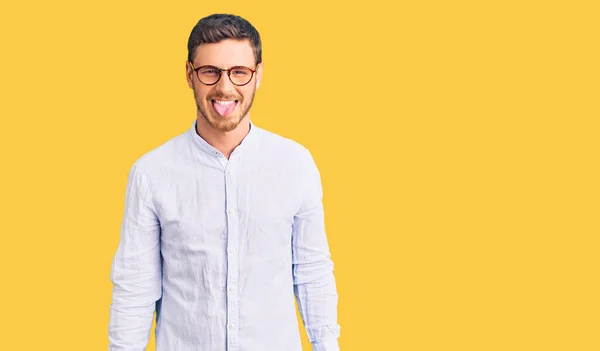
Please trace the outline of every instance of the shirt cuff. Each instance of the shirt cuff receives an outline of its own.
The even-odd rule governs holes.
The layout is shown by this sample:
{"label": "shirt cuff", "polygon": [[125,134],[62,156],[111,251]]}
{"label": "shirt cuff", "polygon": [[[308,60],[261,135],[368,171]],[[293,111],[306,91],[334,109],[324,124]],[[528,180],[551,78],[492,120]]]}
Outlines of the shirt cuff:
{"label": "shirt cuff", "polygon": [[327,337],[329,338],[325,338],[317,340],[312,343],[312,350],[315,351],[339,351],[338,337]]}

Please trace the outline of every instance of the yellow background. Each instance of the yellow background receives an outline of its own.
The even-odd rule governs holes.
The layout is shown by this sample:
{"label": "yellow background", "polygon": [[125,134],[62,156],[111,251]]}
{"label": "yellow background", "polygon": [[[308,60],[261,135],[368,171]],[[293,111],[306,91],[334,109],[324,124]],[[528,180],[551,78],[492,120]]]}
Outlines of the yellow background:
{"label": "yellow background", "polygon": [[[350,2],[182,1],[160,2],[114,0],[99,2],[65,1],[6,2],[0,6],[1,226],[0,350],[106,350],[110,297],[109,268],[118,243],[127,173],[136,158],[189,128],[195,116],[194,98],[185,81],[186,43],[192,27],[202,17],[214,12],[233,12],[250,20],[262,34],[265,70],[252,113],[253,123],[306,145],[313,153],[322,175],[327,228],[338,286],[341,351],[404,350],[408,351],[441,350],[600,350],[599,225],[599,11],[595,1],[470,1]],[[310,351],[303,328],[304,349]]]}

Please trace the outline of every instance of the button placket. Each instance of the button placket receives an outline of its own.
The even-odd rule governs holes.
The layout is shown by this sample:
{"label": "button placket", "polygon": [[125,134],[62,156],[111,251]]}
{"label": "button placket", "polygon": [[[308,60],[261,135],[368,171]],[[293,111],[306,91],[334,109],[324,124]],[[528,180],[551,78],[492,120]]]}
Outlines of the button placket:
{"label": "button placket", "polygon": [[236,210],[237,202],[236,193],[237,195],[237,185],[234,172],[234,162],[230,159],[226,165],[224,174],[225,178],[226,199],[227,213],[227,226],[228,230],[226,243],[227,269],[227,278],[226,282],[227,292],[226,296],[227,302],[227,342],[229,351],[237,349],[238,341],[238,330],[239,318],[237,305],[238,301],[237,291],[236,287],[238,282],[239,262],[237,254],[238,233],[238,211]]}

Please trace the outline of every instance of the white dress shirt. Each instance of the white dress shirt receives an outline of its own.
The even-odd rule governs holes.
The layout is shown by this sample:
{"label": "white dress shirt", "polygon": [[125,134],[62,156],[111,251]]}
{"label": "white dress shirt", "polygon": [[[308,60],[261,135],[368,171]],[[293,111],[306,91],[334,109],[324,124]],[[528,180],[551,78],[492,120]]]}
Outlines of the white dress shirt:
{"label": "white dress shirt", "polygon": [[132,165],[128,177],[120,241],[113,262],[110,276],[113,284],[109,326],[109,351],[143,351],[148,343],[153,317],[156,310],[156,350],[164,351],[302,351],[294,301],[297,300],[302,319],[314,351],[337,351],[340,327],[337,323],[337,294],[332,262],[325,231],[320,174],[310,152],[299,143],[260,128],[250,122],[250,131],[228,159],[197,134],[195,120],[190,129],[143,155]]}

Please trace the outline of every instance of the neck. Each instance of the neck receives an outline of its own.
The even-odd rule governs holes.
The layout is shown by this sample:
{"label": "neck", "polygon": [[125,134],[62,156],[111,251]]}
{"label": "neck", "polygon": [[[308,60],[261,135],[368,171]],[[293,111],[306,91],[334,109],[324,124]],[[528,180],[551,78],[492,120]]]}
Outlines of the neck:
{"label": "neck", "polygon": [[238,126],[233,130],[228,132],[224,132],[217,130],[210,125],[203,117],[199,116],[197,117],[196,130],[197,134],[205,140],[209,144],[219,151],[228,159],[233,151],[242,141],[248,133],[250,129],[249,114],[242,119],[242,120]]}

